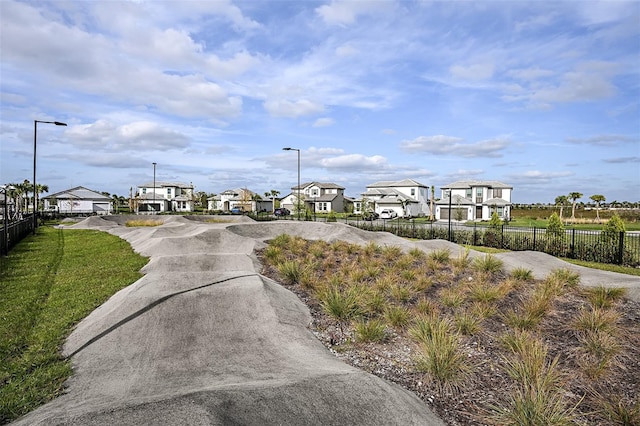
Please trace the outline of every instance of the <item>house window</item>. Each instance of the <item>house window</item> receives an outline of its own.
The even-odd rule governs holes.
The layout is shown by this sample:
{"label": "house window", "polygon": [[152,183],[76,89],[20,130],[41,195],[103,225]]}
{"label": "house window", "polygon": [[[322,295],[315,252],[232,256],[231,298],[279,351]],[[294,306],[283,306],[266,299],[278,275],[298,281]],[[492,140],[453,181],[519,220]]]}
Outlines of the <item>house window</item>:
{"label": "house window", "polygon": [[327,204],[326,202],[323,202],[319,203],[319,210],[324,211],[328,210],[327,209]]}
{"label": "house window", "polygon": [[414,197],[415,195],[415,188],[411,188],[411,196]]}
{"label": "house window", "polygon": [[167,196],[170,197],[171,197],[171,188],[167,188]]}
{"label": "house window", "polygon": [[316,197],[320,194],[318,194],[318,189],[316,188],[315,187],[312,191],[312,196]]}
{"label": "house window", "polygon": [[497,207],[497,213],[499,217],[503,217],[503,209],[505,209],[501,206]]}
{"label": "house window", "polygon": [[470,188],[466,189],[466,191],[465,198],[470,199],[472,199],[472,190],[473,189]]}
{"label": "house window", "polygon": [[496,198],[502,198],[502,189],[493,189],[493,197]]}
{"label": "house window", "polygon": [[479,203],[483,201],[483,189],[481,188],[476,188],[476,203]]}
{"label": "house window", "polygon": [[146,194],[146,188],[142,188],[142,194]]}

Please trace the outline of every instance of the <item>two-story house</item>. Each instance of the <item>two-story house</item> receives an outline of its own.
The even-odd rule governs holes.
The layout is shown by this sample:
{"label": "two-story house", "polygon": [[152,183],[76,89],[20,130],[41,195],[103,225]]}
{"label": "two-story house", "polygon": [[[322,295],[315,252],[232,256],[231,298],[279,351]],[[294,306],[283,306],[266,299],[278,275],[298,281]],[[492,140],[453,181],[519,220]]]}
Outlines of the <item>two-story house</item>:
{"label": "two-story house", "polygon": [[456,182],[442,187],[442,197],[436,204],[436,220],[446,220],[450,218],[457,221],[476,220],[490,220],[494,210],[502,220],[506,220],[510,217],[511,199],[513,187],[498,181],[465,180]]}
{"label": "two-story house", "polygon": [[135,199],[136,212],[154,213],[171,212],[169,211],[180,212],[190,212],[194,211],[194,205],[193,194],[194,188],[192,184],[187,184],[171,182],[155,182],[155,187],[153,182],[139,185]]}
{"label": "two-story house", "polygon": [[345,206],[344,187],[333,183],[310,182],[301,184],[300,187],[296,186],[292,187],[292,192],[281,199],[280,206],[296,212],[296,202],[298,198],[298,194],[300,194],[300,203],[308,211],[322,213],[335,212],[340,213],[344,212]]}
{"label": "two-story house", "polygon": [[429,189],[428,187],[412,179],[406,179],[399,181],[380,181],[367,186],[361,200],[354,202],[354,213],[361,213],[372,211],[378,213],[383,210],[390,209],[395,210],[399,217],[414,217],[430,215],[429,198],[428,200]]}
{"label": "two-story house", "polygon": [[252,212],[269,211],[273,211],[273,203],[271,199],[268,199],[246,188],[239,188],[235,189],[228,189],[213,197],[208,198],[208,211],[230,211],[236,207],[241,208],[244,212],[254,211]]}

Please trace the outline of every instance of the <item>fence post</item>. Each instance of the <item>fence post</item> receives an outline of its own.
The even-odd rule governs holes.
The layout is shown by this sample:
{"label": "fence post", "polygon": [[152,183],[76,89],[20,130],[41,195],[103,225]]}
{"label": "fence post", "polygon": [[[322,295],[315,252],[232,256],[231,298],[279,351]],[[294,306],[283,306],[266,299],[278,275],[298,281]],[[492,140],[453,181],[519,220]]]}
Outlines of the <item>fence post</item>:
{"label": "fence post", "polygon": [[533,248],[531,248],[531,250],[536,251],[536,232],[537,228],[535,226],[533,229]]}
{"label": "fence post", "polygon": [[474,221],[473,239],[473,245],[476,246],[477,240],[477,230],[476,226],[477,226],[476,222]]}
{"label": "fence post", "polygon": [[617,264],[621,265],[623,264],[624,244],[625,233],[624,231],[620,231],[619,241],[617,261]]}
{"label": "fence post", "polygon": [[503,249],[504,249],[504,224],[502,224],[501,227],[501,243],[500,248]]}
{"label": "fence post", "polygon": [[576,228],[572,229],[572,234],[570,250],[570,258],[575,259],[575,229]]}

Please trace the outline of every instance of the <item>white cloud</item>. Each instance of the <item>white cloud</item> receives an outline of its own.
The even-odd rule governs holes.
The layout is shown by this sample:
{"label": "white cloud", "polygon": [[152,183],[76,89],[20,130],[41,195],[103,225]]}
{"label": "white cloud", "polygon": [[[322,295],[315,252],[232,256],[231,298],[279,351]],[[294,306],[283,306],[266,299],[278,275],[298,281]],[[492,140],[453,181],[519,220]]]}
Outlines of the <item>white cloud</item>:
{"label": "white cloud", "polygon": [[328,169],[355,169],[359,170],[371,168],[383,167],[388,163],[385,157],[379,155],[367,156],[360,154],[347,154],[334,157],[321,159],[319,165]]}
{"label": "white cloud", "polygon": [[101,151],[99,152],[154,150],[162,151],[174,149],[184,149],[190,145],[190,139],[185,135],[164,127],[157,123],[146,121],[140,121],[119,125],[103,120],[99,120],[91,124],[77,125],[72,126],[65,132],[65,136],[72,142],[75,147],[86,150]]}
{"label": "white cloud", "polygon": [[316,9],[316,13],[323,19],[326,24],[333,25],[349,25],[354,23],[358,17],[363,15],[383,13],[391,8],[393,3],[386,1],[362,1],[340,0],[332,0],[330,4],[321,6]]}
{"label": "white cloud", "polygon": [[587,138],[575,138],[571,137],[566,139],[570,143],[583,145],[606,146],[618,146],[622,144],[635,142],[636,143],[640,142],[637,138],[621,135],[610,134],[608,135],[599,135]]}
{"label": "white cloud", "polygon": [[473,64],[466,66],[458,65],[454,65],[450,67],[450,72],[454,77],[466,80],[477,81],[490,79],[493,75],[495,67],[493,63],[484,62],[486,63],[479,63]]}
{"label": "white cloud", "polygon": [[507,139],[501,137],[482,141],[474,143],[462,143],[463,139],[444,135],[435,135],[433,136],[421,136],[411,140],[406,140],[401,143],[400,147],[404,150],[409,152],[426,153],[437,155],[454,155],[468,158],[481,157],[502,157],[502,152],[512,143]]}
{"label": "white cloud", "polygon": [[296,118],[302,116],[317,114],[324,111],[324,105],[304,99],[296,101],[282,100],[271,100],[264,102],[264,108],[271,115],[277,117],[281,117]]}
{"label": "white cloud", "polygon": [[321,118],[319,118],[313,123],[313,127],[327,127],[332,126],[335,122],[335,120],[331,118],[325,117]]}

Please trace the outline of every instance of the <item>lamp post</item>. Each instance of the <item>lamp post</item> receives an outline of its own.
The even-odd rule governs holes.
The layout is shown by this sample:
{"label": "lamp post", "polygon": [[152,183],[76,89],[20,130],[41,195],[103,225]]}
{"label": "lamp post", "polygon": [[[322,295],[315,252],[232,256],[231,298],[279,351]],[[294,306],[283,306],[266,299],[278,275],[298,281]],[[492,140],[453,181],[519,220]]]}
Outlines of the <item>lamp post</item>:
{"label": "lamp post", "polygon": [[14,188],[16,187],[3,185],[0,187],[4,195],[4,202],[3,225],[4,249],[4,256],[8,256],[9,247],[8,230],[8,195],[7,191],[16,189]]}
{"label": "lamp post", "polygon": [[37,225],[37,193],[38,193],[36,181],[36,163],[37,133],[37,124],[40,123],[49,124],[53,124],[57,126],[67,126],[67,124],[62,122],[54,121],[46,121],[34,120],[34,144],[33,155],[33,191],[34,195],[33,214],[33,233],[35,236]]}
{"label": "lamp post", "polygon": [[297,151],[298,168],[297,173],[298,182],[297,189],[298,194],[297,197],[297,219],[299,222],[300,218],[300,149],[288,147],[286,147],[282,150],[289,151]]}
{"label": "lamp post", "polygon": [[155,213],[155,208],[156,182],[156,167],[157,163],[155,162],[153,162],[153,205],[154,215]]}

